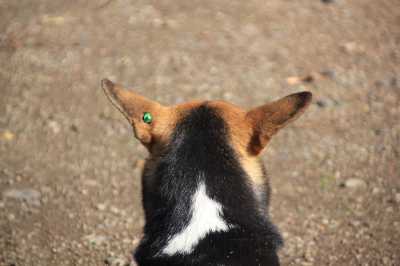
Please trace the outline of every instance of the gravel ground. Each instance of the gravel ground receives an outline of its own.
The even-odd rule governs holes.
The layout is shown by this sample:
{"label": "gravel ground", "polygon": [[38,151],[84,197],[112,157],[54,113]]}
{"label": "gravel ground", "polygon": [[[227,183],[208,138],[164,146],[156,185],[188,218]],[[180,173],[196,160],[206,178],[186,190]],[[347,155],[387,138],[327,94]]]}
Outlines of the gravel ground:
{"label": "gravel ground", "polygon": [[100,80],[104,77],[132,86],[139,92],[166,104],[173,104],[194,99],[223,99],[245,107],[254,106],[296,91],[309,90],[315,94],[315,102],[302,118],[276,136],[263,156],[272,180],[273,194],[271,210],[273,219],[283,233],[285,245],[280,254],[284,265],[400,265],[400,4],[398,0],[382,0],[290,1],[286,0],[216,1],[147,1],[108,0],[100,1],[0,0],[0,265],[122,265],[129,263],[130,253],[138,243],[144,222],[142,213],[139,177],[146,152],[133,137],[131,130],[123,118],[107,101],[100,89]]}

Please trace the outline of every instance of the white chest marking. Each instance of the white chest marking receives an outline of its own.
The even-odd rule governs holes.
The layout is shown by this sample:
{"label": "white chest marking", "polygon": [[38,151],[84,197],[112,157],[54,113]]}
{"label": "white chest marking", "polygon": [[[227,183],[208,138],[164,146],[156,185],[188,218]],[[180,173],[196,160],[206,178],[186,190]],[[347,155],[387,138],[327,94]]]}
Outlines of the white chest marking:
{"label": "white chest marking", "polygon": [[191,205],[192,216],[188,225],[180,232],[172,237],[162,252],[163,254],[172,255],[176,253],[186,254],[190,253],[200,240],[204,238],[209,232],[228,231],[229,227],[228,225],[221,216],[222,207],[221,204],[208,197],[206,193],[206,188],[204,183],[201,183],[198,188],[192,199],[192,207]]}

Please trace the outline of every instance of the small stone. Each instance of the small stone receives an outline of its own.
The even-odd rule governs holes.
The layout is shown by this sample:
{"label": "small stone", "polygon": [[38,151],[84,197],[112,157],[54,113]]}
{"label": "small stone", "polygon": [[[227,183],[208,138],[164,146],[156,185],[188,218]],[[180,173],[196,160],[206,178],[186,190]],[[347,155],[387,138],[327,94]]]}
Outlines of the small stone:
{"label": "small stone", "polygon": [[400,83],[398,79],[395,77],[390,77],[392,78],[388,78],[377,80],[374,83],[374,85],[378,88],[387,87],[398,88],[400,87]]}
{"label": "small stone", "polygon": [[330,79],[334,79],[336,76],[336,72],[334,70],[328,69],[324,69],[326,70],[322,70],[320,73],[322,76]]}
{"label": "small stone", "polygon": [[11,131],[7,130],[6,130],[2,133],[1,138],[2,139],[6,141],[12,141],[15,137],[15,136]]}
{"label": "small stone", "polygon": [[231,101],[233,101],[231,100],[235,97],[234,96],[233,94],[229,92],[225,92],[224,94],[223,92],[223,96],[224,100]]}
{"label": "small stone", "polygon": [[390,258],[388,257],[383,257],[382,260],[383,265],[390,265]]}
{"label": "small stone", "polygon": [[107,238],[103,235],[90,234],[90,235],[85,236],[84,239],[92,245],[97,246],[98,246],[106,242],[107,240]]}
{"label": "small stone", "polygon": [[301,78],[296,76],[291,76],[293,77],[288,77],[286,80],[286,82],[290,85],[296,85],[300,83],[301,83]]}
{"label": "small stone", "polygon": [[[385,131],[381,129],[375,129],[374,132],[374,134],[378,136],[381,135],[383,135],[381,134]],[[379,146],[378,146],[379,148],[381,147]]]}
{"label": "small stone", "polygon": [[342,183],[341,184],[342,187],[349,188],[361,188],[366,187],[366,182],[360,179],[355,178],[351,178],[349,179],[348,179]]}
{"label": "small stone", "polygon": [[54,134],[58,134],[61,130],[61,128],[58,122],[53,120],[52,120],[48,122],[48,126],[52,131]]}
{"label": "small stone", "polygon": [[97,204],[96,207],[98,210],[103,211],[106,209],[107,205],[105,204],[99,203],[101,204]]}
{"label": "small stone", "polygon": [[111,206],[110,209],[111,213],[116,214],[117,215],[121,213],[121,210],[114,206]]}
{"label": "small stone", "polygon": [[99,184],[96,180],[90,179],[86,179],[88,180],[85,180],[84,179],[83,184],[90,187],[95,187],[99,186]]}
{"label": "small stone", "polygon": [[38,191],[34,189],[28,188],[24,188],[26,189],[9,189],[3,192],[3,196],[6,198],[10,198],[18,200],[26,201],[29,205],[30,204],[38,206],[40,205],[40,201],[41,193]]}
{"label": "small stone", "polygon": [[73,124],[70,126],[70,130],[76,133],[78,133],[79,129],[78,128],[75,124]]}
{"label": "small stone", "polygon": [[7,219],[10,221],[16,220],[15,219],[15,215],[10,213],[10,214],[7,215]]}
{"label": "small stone", "polygon": [[374,194],[375,195],[380,193],[380,189],[376,187],[375,186],[372,190],[372,194]]}
{"label": "small stone", "polygon": [[250,24],[245,24],[242,28],[242,32],[248,36],[256,36],[260,34],[260,32],[256,25],[254,24],[248,23]]}
{"label": "small stone", "polygon": [[108,256],[104,261],[104,262],[106,265],[115,266],[128,266],[131,264],[125,258],[113,256]]}
{"label": "small stone", "polygon": [[152,24],[153,26],[158,28],[159,27],[164,26],[165,24],[164,20],[163,20],[159,18],[154,18],[152,22]]}
{"label": "small stone", "polygon": [[135,237],[134,238],[131,243],[132,243],[133,246],[135,246],[139,245],[141,238],[137,236]]}
{"label": "small stone", "polygon": [[394,198],[397,203],[400,203],[400,193],[396,193]]}
{"label": "small stone", "polygon": [[384,87],[387,85],[387,82],[383,80],[379,80],[375,81],[374,85],[379,88]]}
{"label": "small stone", "polygon": [[61,25],[65,23],[65,17],[61,16],[55,16],[47,15],[48,14],[41,16],[41,22],[44,24],[48,24]]}
{"label": "small stone", "polygon": [[361,224],[361,222],[356,220],[352,220],[351,222],[350,220],[350,225],[354,227],[359,227]]}
{"label": "small stone", "polygon": [[298,77],[300,76],[292,76],[287,78],[286,81],[289,85],[297,85],[303,83],[311,83],[313,82],[320,77],[320,74],[315,72],[313,72],[309,74],[304,76]]}
{"label": "small stone", "polygon": [[127,244],[131,244],[132,242],[132,240],[128,238],[124,238],[122,241],[122,243]]}
{"label": "small stone", "polygon": [[315,75],[311,74],[308,75],[303,77],[302,80],[302,81],[306,83],[310,83],[314,82],[316,78]]}
{"label": "small stone", "polygon": [[174,29],[179,27],[179,22],[176,20],[171,19],[167,19],[165,22],[166,26],[167,26]]}
{"label": "small stone", "polygon": [[347,42],[349,43],[345,43],[343,46],[343,47],[345,50],[345,51],[350,53],[355,51],[357,47],[357,44],[354,42]]}
{"label": "small stone", "polygon": [[331,98],[325,97],[317,100],[316,101],[317,106],[321,108],[330,108],[335,107],[341,104],[336,100]]}
{"label": "small stone", "polygon": [[400,78],[394,77],[390,79],[390,85],[394,88],[400,88]]}
{"label": "small stone", "polygon": [[335,2],[335,0],[321,0],[321,2],[326,4],[330,4]]}

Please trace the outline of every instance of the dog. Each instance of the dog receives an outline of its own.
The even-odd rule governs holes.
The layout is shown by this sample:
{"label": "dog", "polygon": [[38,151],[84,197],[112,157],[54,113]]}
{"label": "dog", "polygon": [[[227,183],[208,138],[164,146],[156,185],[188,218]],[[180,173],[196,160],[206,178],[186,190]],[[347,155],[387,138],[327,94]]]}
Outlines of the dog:
{"label": "dog", "polygon": [[133,255],[139,266],[186,266],[190,265],[247,266],[275,266],[280,264],[277,252],[284,243],[277,228],[271,221],[268,214],[270,190],[265,168],[260,161],[260,155],[273,135],[304,112],[312,100],[312,94],[308,92],[295,93],[270,103],[246,111],[232,104],[222,101],[194,101],[174,106],[165,106],[144,97],[105,78],[102,82],[102,87],[113,103],[125,116],[133,127],[134,135],[148,150],[150,155],[145,164],[142,176],[142,201],[145,214],[144,236]]}

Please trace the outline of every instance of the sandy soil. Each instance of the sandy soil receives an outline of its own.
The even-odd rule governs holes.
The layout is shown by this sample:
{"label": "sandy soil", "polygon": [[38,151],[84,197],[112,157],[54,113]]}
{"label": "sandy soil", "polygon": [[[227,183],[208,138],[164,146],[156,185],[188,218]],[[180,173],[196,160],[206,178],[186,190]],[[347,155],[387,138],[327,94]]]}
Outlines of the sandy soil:
{"label": "sandy soil", "polygon": [[148,1],[108,0],[100,1],[0,0],[0,265],[125,265],[140,236],[143,224],[139,178],[146,152],[133,137],[131,130],[123,118],[107,101],[99,88],[103,76],[133,87],[139,92],[168,105],[194,99],[223,99],[245,107],[254,106],[296,91],[309,90],[315,94],[315,102],[302,118],[276,136],[263,156],[272,180],[273,193],[271,213],[274,221],[282,231],[286,243],[280,254],[284,265],[400,265],[400,4],[399,0],[326,1],[308,0],[298,1],[276,0],[226,1]]}

